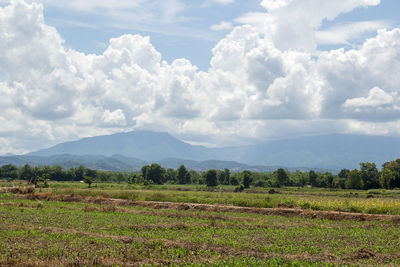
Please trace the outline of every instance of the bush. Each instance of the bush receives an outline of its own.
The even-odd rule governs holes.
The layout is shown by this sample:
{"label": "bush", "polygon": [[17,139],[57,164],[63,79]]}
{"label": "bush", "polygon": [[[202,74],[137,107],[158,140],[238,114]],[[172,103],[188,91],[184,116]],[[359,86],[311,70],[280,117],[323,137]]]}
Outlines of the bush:
{"label": "bush", "polygon": [[245,189],[243,184],[241,184],[241,185],[235,188],[234,191],[235,192],[243,192],[244,190]]}

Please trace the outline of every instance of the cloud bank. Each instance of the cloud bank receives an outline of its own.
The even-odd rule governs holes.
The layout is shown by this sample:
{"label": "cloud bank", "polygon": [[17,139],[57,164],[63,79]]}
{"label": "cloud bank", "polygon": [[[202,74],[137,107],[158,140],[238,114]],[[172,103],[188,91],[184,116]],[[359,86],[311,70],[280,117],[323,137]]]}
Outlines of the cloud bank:
{"label": "cloud bank", "polygon": [[[367,39],[359,48],[315,52],[317,48],[317,32],[324,19],[332,20],[340,14],[361,7],[377,5],[379,1],[369,0],[335,1],[299,0],[261,1],[268,12],[263,15],[264,27],[245,25],[237,27],[214,47],[209,71],[201,71],[185,59],[178,59],[169,64],[161,60],[161,55],[152,45],[149,37],[137,35],[124,35],[110,40],[107,49],[101,55],[85,54],[64,47],[64,42],[55,28],[45,25],[42,5],[16,0],[0,9],[0,72],[6,75],[0,82],[0,153],[12,152],[21,153],[59,142],[83,137],[136,129],[167,131],[188,140],[223,145],[276,137],[339,132],[400,135],[400,76],[400,29],[380,29],[374,38]],[[310,13],[309,6],[319,11]]]}

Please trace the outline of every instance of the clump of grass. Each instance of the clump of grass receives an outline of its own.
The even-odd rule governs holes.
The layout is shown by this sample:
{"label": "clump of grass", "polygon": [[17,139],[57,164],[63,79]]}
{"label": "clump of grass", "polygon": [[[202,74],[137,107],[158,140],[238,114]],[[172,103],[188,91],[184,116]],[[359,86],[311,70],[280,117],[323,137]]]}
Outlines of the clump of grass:
{"label": "clump of grass", "polygon": [[99,210],[95,207],[90,205],[86,205],[83,209],[84,212],[90,212],[97,211]]}
{"label": "clump of grass", "polygon": [[39,209],[43,209],[44,208],[44,204],[43,206],[42,202],[39,201],[36,205],[36,208]]}
{"label": "clump of grass", "polygon": [[0,191],[4,193],[22,194],[31,194],[35,192],[35,187],[31,186],[27,187],[16,187],[4,188]]}
{"label": "clump of grass", "polygon": [[114,205],[105,205],[107,206],[102,206],[100,209],[100,211],[105,212],[113,212],[117,211],[117,207]]}

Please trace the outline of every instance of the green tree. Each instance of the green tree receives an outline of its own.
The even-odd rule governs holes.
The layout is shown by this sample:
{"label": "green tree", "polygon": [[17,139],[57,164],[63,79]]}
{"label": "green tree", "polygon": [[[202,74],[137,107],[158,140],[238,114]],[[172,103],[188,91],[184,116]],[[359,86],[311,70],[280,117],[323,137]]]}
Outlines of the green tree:
{"label": "green tree", "polygon": [[178,171],[177,177],[178,183],[181,184],[189,184],[190,182],[190,174],[189,172],[183,164],[178,168],[177,173]]}
{"label": "green tree", "polygon": [[73,169],[68,169],[65,174],[65,179],[68,181],[75,181],[77,180],[75,176],[75,170]]}
{"label": "green tree", "polygon": [[11,164],[7,164],[0,167],[0,178],[11,179],[17,179],[18,177],[18,168],[15,166]]}
{"label": "green tree", "polygon": [[94,178],[90,176],[86,176],[86,174],[83,178],[83,180],[87,185],[88,183],[88,188],[91,188],[91,184],[94,182]]}
{"label": "green tree", "polygon": [[86,168],[84,172],[86,176],[89,176],[93,178],[97,178],[98,175],[96,170],[93,170],[89,168]]}
{"label": "green tree", "polygon": [[346,187],[349,189],[362,189],[364,186],[360,171],[356,169],[355,169],[351,171],[350,170],[346,183]]}
{"label": "green tree", "polygon": [[167,171],[158,164],[154,163],[152,165],[148,166],[143,166],[142,169],[142,173],[145,180],[149,182],[150,181],[156,184],[161,184],[163,183],[166,172]]}
{"label": "green tree", "polygon": [[289,178],[291,182],[290,183],[296,186],[300,186],[302,187],[308,184],[308,173],[304,173],[298,170],[296,170],[296,171],[289,174]]}
{"label": "green tree", "polygon": [[81,165],[82,166],[78,166],[80,167],[74,169],[75,175],[75,177],[76,181],[80,181],[84,180],[85,172],[85,167]]}
{"label": "green tree", "polygon": [[29,164],[25,164],[21,169],[20,172],[19,177],[21,180],[25,180],[29,181],[31,178],[33,174],[32,168]]}
{"label": "green tree", "polygon": [[237,173],[235,173],[231,175],[230,178],[230,185],[239,185],[239,179],[238,175],[240,174]]}
{"label": "green tree", "polygon": [[171,168],[169,168],[166,170],[165,181],[165,182],[176,183],[177,183],[177,171]]}
{"label": "green tree", "polygon": [[311,170],[310,170],[308,176],[309,178],[309,182],[312,187],[317,187],[317,179],[318,177],[315,171]]}
{"label": "green tree", "polygon": [[360,174],[363,181],[364,187],[364,189],[368,189],[379,188],[379,172],[377,168],[375,163],[369,163],[371,162],[363,163],[360,163]]}
{"label": "green tree", "polygon": [[316,179],[315,186],[322,188],[332,188],[333,186],[333,182],[334,178],[332,174],[329,172],[327,172],[323,174],[321,173],[316,173]]}
{"label": "green tree", "polygon": [[246,170],[244,171],[243,172],[243,184],[244,188],[249,188],[252,181],[252,176],[250,171]]}
{"label": "green tree", "polygon": [[205,179],[206,185],[210,187],[214,187],[217,186],[217,171],[214,169],[209,169],[205,174]]}
{"label": "green tree", "polygon": [[36,166],[32,168],[32,174],[31,178],[29,182],[30,184],[35,185],[36,188],[38,180],[38,179],[43,176],[44,172],[43,172],[42,168],[41,168],[37,166]]}
{"label": "green tree", "polygon": [[189,173],[190,171],[191,182],[194,184],[198,184],[200,183],[202,179],[201,180],[201,175],[197,172],[194,170],[190,170]]}
{"label": "green tree", "polygon": [[59,181],[64,181],[66,178],[66,174],[63,169],[60,165],[56,165],[50,169],[50,173],[49,174],[52,180]]}
{"label": "green tree", "polygon": [[36,182],[35,187],[44,188],[48,188],[49,186],[49,182],[51,177],[49,173],[47,172],[43,172],[41,176],[36,179]]}
{"label": "green tree", "polygon": [[276,177],[278,182],[280,186],[289,185],[289,178],[286,172],[283,168],[279,168],[276,172]]}
{"label": "green tree", "polygon": [[230,183],[230,170],[226,168],[224,170],[224,179],[223,184],[225,185],[229,185]]}
{"label": "green tree", "polygon": [[115,178],[118,184],[122,183],[125,179],[124,175],[122,175],[124,174],[120,172],[118,173],[117,173]]}
{"label": "green tree", "polygon": [[338,177],[341,178],[347,179],[348,175],[349,174],[350,170],[343,168],[345,169],[343,169],[339,172]]}
{"label": "green tree", "polygon": [[384,163],[382,166],[382,170],[380,176],[380,185],[385,188],[387,189],[400,188],[400,159],[397,159],[397,160]]}
{"label": "green tree", "polygon": [[397,177],[398,175],[392,170],[388,168],[383,168],[380,175],[380,186],[386,189],[393,189],[395,184],[396,184]]}

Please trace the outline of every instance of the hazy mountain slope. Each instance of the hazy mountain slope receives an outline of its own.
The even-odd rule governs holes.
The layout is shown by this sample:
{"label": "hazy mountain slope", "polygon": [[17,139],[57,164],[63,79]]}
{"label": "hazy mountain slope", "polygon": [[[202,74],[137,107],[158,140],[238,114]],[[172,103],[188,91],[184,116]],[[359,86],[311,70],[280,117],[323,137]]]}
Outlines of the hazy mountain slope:
{"label": "hazy mountain slope", "polygon": [[89,168],[101,170],[118,171],[125,171],[138,170],[148,162],[133,158],[116,155],[109,157],[102,156],[96,155],[86,155],[82,156],[76,155],[62,154],[64,155],[42,156],[32,156],[26,155],[18,156],[0,157],[0,165],[11,164],[18,166],[21,166],[25,164],[29,164],[33,166],[41,166],[48,165],[52,166],[59,165],[65,168],[70,168],[77,167],[81,165]]}
{"label": "hazy mountain slope", "polygon": [[76,141],[62,143],[50,148],[45,149],[29,154],[30,155],[46,156],[62,154],[87,155],[98,155],[109,156],[117,154],[151,161],[160,160],[171,157],[189,159],[204,160],[209,158],[210,150],[204,147],[198,146],[193,146],[177,139],[166,133],[161,133],[146,131],[134,131],[136,132],[121,133],[110,135],[86,138]]}
{"label": "hazy mountain slope", "polygon": [[[19,166],[22,166],[27,163],[33,166],[41,166],[48,165],[52,166],[59,165],[65,168],[72,168],[82,165],[89,168],[98,170],[119,171],[140,171],[142,166],[153,163],[119,155],[115,155],[110,157],[91,155],[79,156],[65,154],[67,155],[41,156],[29,156],[25,155],[19,156],[6,156],[0,157],[0,165],[11,164]],[[276,170],[278,167],[255,166],[229,161],[207,160],[209,161],[199,161],[180,159],[167,159],[156,162],[166,168],[172,168],[177,169],[182,163],[189,169],[199,171],[204,171],[212,168],[222,170],[225,168],[235,171],[251,170],[260,172]]]}
{"label": "hazy mountain slope", "polygon": [[375,162],[379,167],[383,163],[400,157],[400,139],[392,137],[353,135],[327,135],[323,136],[304,137],[295,139],[270,141],[252,146],[220,149],[220,154],[225,155],[231,155],[230,159],[249,164],[268,165],[277,165],[291,167],[298,166],[328,168],[354,168],[358,167],[360,162]]}
{"label": "hazy mountain slope", "polygon": [[[350,135],[330,135],[306,137],[284,140],[275,140],[249,146],[218,148],[208,148],[200,146],[193,146],[177,139],[166,133],[161,133],[146,131],[133,132],[87,138],[76,141],[59,144],[53,147],[28,154],[30,156],[46,156],[63,154],[84,155],[99,155],[107,157],[117,154],[132,158],[136,158],[148,162],[163,162],[171,166],[177,166],[171,159],[178,159],[191,160],[200,162],[208,160],[215,160],[224,161],[228,168],[230,160],[254,166],[284,166],[290,168],[296,168],[300,167],[309,168],[339,169],[344,168],[357,168],[360,162],[375,162],[379,167],[383,163],[400,157],[400,138],[376,136]],[[103,166],[108,163],[103,161]],[[207,166],[215,166],[214,163]],[[197,168],[202,166],[193,166]]]}

